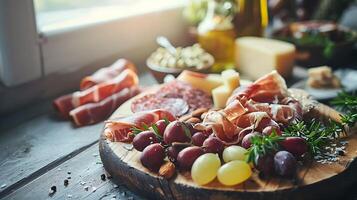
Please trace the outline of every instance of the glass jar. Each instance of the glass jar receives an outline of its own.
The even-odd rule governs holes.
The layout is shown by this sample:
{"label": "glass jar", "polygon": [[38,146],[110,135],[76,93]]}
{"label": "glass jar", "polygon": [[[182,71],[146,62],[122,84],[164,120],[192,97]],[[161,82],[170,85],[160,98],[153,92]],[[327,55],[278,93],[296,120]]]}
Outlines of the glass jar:
{"label": "glass jar", "polygon": [[245,36],[255,36],[262,37],[266,28],[268,24],[268,11],[267,0],[235,0],[236,4],[236,10],[235,8],[236,13],[234,17],[234,24],[236,31],[238,37]]}
{"label": "glass jar", "polygon": [[208,8],[206,16],[203,20],[198,27],[198,41],[202,48],[214,56],[215,62],[211,69],[212,72],[220,72],[226,69],[230,68],[234,68],[235,42],[235,38],[236,36],[233,23],[232,24],[233,17],[233,13],[234,5],[229,1],[210,0],[208,3]]}

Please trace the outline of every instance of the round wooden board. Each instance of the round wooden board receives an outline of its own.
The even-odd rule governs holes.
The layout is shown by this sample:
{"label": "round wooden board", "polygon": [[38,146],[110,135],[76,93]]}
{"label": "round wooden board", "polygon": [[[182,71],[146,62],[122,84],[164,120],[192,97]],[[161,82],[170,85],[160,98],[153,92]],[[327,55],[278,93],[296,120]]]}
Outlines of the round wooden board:
{"label": "round wooden board", "polygon": [[[204,186],[198,186],[192,180],[189,172],[180,172],[169,181],[149,171],[140,164],[140,153],[134,149],[131,144],[116,142],[109,142],[102,134],[99,141],[100,155],[104,166],[108,173],[113,177],[116,182],[123,184],[151,199],[177,199],[181,200],[186,199],[250,199],[254,200],[261,199],[320,199],[332,198],[342,194],[346,191],[350,185],[356,182],[357,176],[357,162],[355,158],[357,157],[357,134],[352,134],[344,140],[348,141],[345,155],[340,157],[339,161],[332,164],[323,164],[316,162],[306,162],[298,168],[297,176],[294,180],[276,177],[264,179],[259,178],[256,171],[248,181],[233,187],[226,187],[222,185],[216,180],[209,184]],[[131,114],[130,106],[132,99],[120,106],[111,117],[112,119]],[[319,103],[319,108],[316,116],[326,116],[334,118],[336,114],[334,110]]]}

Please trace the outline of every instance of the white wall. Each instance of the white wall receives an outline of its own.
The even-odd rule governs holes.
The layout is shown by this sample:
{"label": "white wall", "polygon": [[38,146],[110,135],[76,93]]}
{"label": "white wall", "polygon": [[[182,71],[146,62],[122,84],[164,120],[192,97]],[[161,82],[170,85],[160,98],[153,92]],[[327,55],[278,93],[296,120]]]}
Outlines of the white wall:
{"label": "white wall", "polygon": [[145,72],[146,68],[145,63],[146,58],[158,47],[155,40],[158,35],[162,35],[166,36],[176,45],[185,45],[189,44],[189,40],[187,26],[182,16],[182,7],[177,7],[157,12],[147,13],[142,15],[114,20],[104,23],[96,24],[79,29],[74,29],[67,31],[47,34],[41,44],[43,56],[43,71],[44,76],[35,80],[26,83],[8,87],[0,86],[0,116],[13,111],[20,110],[25,106],[48,99],[52,99],[62,94],[76,90],[82,77],[92,73],[99,68],[107,66],[117,59],[121,57],[127,58],[133,61],[139,68],[140,72]]}

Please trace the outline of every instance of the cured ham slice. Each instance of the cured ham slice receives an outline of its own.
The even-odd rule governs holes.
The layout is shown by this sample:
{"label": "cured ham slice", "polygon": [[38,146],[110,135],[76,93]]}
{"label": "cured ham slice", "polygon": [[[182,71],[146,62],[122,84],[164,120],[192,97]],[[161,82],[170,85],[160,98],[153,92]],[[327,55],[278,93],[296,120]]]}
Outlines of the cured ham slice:
{"label": "cured ham slice", "polygon": [[230,104],[228,104],[224,110],[224,112],[226,115],[227,119],[231,121],[235,119],[240,116],[246,112],[247,112],[247,109],[243,106],[239,100],[234,99]]}
{"label": "cured ham slice", "polygon": [[109,120],[105,122],[104,133],[105,137],[111,141],[116,142],[132,142],[133,136],[131,133],[131,129],[134,127],[141,129],[145,126],[149,126],[157,121],[165,118],[170,121],[174,121],[175,117],[169,112],[163,109],[155,109],[157,110],[138,112],[132,115],[114,120]]}
{"label": "cured ham slice", "polygon": [[238,140],[238,136],[240,129],[227,119],[224,112],[218,111],[211,111],[206,114],[204,119],[202,123],[203,124],[208,127],[212,129],[214,134],[221,140],[226,144],[235,144],[239,142]]}
{"label": "cured ham slice", "polygon": [[117,76],[123,71],[126,69],[130,69],[134,71],[135,72],[137,71],[135,66],[133,63],[126,59],[119,59],[109,67],[102,68],[100,69],[90,76],[83,78],[80,84],[80,90],[84,90],[89,88],[93,86],[106,81],[112,79]]}
{"label": "cured ham slice", "polygon": [[66,94],[68,95],[64,95],[60,97],[59,97],[53,101],[53,106],[55,109],[59,114],[62,118],[66,119],[70,119],[69,113],[72,109],[76,108],[75,107],[72,102],[72,94]]}
{"label": "cured ham slice", "polygon": [[262,77],[256,81],[252,84],[245,87],[236,89],[228,100],[227,105],[235,99],[239,99],[243,97],[246,97],[247,99],[251,99],[258,102],[275,103],[284,97],[290,96],[284,79],[274,70],[274,71]]}
{"label": "cured ham slice", "polygon": [[83,91],[79,91],[74,93],[72,99],[72,104],[76,107],[83,105],[87,103],[99,102],[113,94],[118,92],[125,88],[127,88],[138,85],[138,77],[136,73],[132,70],[130,69],[126,69],[114,78],[110,80],[106,81],[94,86],[87,89]]}
{"label": "cured ham slice", "polygon": [[78,126],[93,124],[104,120],[108,118],[111,113],[123,103],[127,100],[139,93],[139,89],[135,86],[131,88],[126,88],[117,93],[112,95],[97,103],[89,103],[78,107],[72,110],[69,114],[73,122]]}
{"label": "cured ham slice", "polygon": [[287,97],[280,101],[280,104],[279,104],[257,103],[252,100],[247,101],[244,105],[248,112],[256,112],[261,111],[265,112],[275,121],[279,123],[281,123],[285,125],[292,121],[297,119],[301,119],[303,113],[301,105],[298,101],[290,97]]}
{"label": "cured ham slice", "polygon": [[205,116],[201,126],[212,128],[214,134],[224,142],[227,144],[235,144],[240,142],[247,133],[257,132],[261,134],[270,134],[275,129],[277,133],[281,133],[280,127],[288,124],[293,121],[302,117],[302,110],[301,103],[292,97],[288,91],[284,80],[275,70],[259,79],[252,84],[240,87],[235,90],[228,100],[225,108],[219,111],[211,112]]}

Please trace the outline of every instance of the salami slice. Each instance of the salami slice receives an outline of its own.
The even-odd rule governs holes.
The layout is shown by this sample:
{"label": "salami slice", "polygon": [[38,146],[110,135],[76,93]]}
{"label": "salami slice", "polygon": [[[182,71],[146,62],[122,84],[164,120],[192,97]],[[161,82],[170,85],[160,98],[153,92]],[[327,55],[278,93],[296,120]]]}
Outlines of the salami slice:
{"label": "salami slice", "polygon": [[159,94],[164,97],[173,98],[181,98],[186,101],[189,106],[189,112],[191,112],[199,108],[211,108],[213,105],[211,98],[203,91],[192,87],[192,86],[186,83],[178,81],[172,81],[161,88],[158,93]]}
{"label": "salami slice", "polygon": [[170,112],[174,115],[178,117],[183,115],[188,112],[189,108],[189,107],[186,101],[180,98],[168,98],[158,97],[154,94],[150,94],[143,96],[143,97],[133,101],[131,105],[131,109],[134,113],[142,111],[147,111],[157,109],[162,109],[166,110]]}
{"label": "salami slice", "polygon": [[154,93],[148,94],[133,101],[131,107],[133,112],[145,111],[155,109],[165,109],[171,112],[178,117],[182,116],[182,115],[200,108],[211,108],[213,104],[211,98],[204,91],[194,88],[190,85],[179,81],[173,81],[162,86],[159,90]]}

